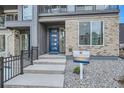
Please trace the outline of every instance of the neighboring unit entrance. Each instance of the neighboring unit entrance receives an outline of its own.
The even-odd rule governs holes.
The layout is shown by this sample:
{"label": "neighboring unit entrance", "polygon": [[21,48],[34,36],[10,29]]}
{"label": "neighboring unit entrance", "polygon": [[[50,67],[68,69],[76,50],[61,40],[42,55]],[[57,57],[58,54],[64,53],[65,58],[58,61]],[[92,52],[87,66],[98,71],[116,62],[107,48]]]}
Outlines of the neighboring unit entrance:
{"label": "neighboring unit entrance", "polygon": [[59,53],[59,29],[57,28],[49,28],[49,53]]}

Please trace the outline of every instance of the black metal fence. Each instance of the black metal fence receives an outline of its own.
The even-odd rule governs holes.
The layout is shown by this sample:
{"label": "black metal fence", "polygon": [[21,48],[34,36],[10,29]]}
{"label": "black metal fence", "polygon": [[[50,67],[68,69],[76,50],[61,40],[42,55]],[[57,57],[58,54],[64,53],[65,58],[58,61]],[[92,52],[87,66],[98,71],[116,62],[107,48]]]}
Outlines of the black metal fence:
{"label": "black metal fence", "polygon": [[12,56],[3,58],[3,62],[4,68],[3,66],[4,69],[3,70],[4,74],[3,72],[4,82],[5,82],[15,77],[21,73],[20,67],[21,69],[20,63],[21,65],[20,61],[21,63],[20,59],[20,55],[17,56]]}
{"label": "black metal fence", "polygon": [[3,88],[3,57],[0,57],[0,88]]}
{"label": "black metal fence", "polygon": [[32,64],[31,63],[30,59],[31,61],[30,56],[30,51],[28,50],[22,50],[21,53],[21,60],[22,66],[23,68],[28,66]]}
{"label": "black metal fence", "polygon": [[0,57],[0,88],[4,87],[4,82],[5,82],[17,76],[18,75],[23,74],[23,69],[28,66],[31,65],[33,65],[33,60],[39,59],[38,58],[38,47],[32,47],[31,50],[22,50],[20,55],[16,56],[4,57]]}
{"label": "black metal fence", "polygon": [[32,47],[31,50],[31,63],[33,66],[33,60],[37,60],[38,58],[38,47]]}

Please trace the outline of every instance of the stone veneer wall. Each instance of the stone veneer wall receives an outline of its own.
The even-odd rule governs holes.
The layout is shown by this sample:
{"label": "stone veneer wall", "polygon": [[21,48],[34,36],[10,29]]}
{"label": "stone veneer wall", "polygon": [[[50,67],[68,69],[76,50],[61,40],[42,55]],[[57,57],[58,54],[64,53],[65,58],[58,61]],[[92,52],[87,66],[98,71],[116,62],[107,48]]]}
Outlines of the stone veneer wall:
{"label": "stone veneer wall", "polygon": [[2,30],[1,28],[0,33],[0,35],[5,35],[5,51],[0,52],[0,56],[5,57],[7,57],[11,55],[14,55],[14,48],[15,50],[14,43],[14,32],[8,29],[4,29]]}
{"label": "stone veneer wall", "polygon": [[[72,55],[72,53],[73,52],[69,51],[69,48],[72,48],[72,51],[75,50],[79,50],[79,47],[86,48],[90,51],[91,55],[98,56],[118,56],[119,54],[119,26],[118,15],[116,14],[112,14],[114,15],[100,15],[84,16],[77,17],[74,19],[75,18],[68,20],[66,20],[65,23],[66,39],[66,55]],[[104,45],[98,46],[78,46],[78,30],[79,24],[78,26],[79,21],[98,21],[96,20],[100,20],[104,22],[104,38],[103,36]]]}
{"label": "stone veneer wall", "polygon": [[13,56],[18,55],[20,55],[20,32],[16,30],[4,29],[5,30],[0,30],[0,35],[5,35],[5,51],[0,52],[0,56],[7,57],[11,55]]}
{"label": "stone veneer wall", "polygon": [[20,49],[20,32],[16,30],[14,30],[14,55],[20,55],[21,50]]}

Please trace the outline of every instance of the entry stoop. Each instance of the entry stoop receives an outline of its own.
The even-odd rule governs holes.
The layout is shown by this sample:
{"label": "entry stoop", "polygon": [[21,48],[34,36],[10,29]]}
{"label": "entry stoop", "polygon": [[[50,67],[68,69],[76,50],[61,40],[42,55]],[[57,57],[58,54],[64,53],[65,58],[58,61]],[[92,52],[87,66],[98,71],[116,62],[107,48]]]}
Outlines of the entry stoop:
{"label": "entry stoop", "polygon": [[51,54],[45,54],[40,56],[39,55],[39,59],[34,61],[33,63],[36,64],[48,64],[61,65],[65,65],[66,63],[66,56],[61,54],[53,54],[55,55]]}
{"label": "entry stoop", "polygon": [[66,56],[61,54],[46,54],[39,56],[39,59],[66,59]]}
{"label": "entry stoop", "polygon": [[49,59],[42,59],[36,60],[32,63],[37,64],[48,64],[61,65],[65,65],[66,63],[66,59],[53,59],[47,58]]}
{"label": "entry stoop", "polygon": [[24,73],[28,73],[37,74],[64,74],[65,69],[65,65],[60,65],[46,64],[48,65],[44,64],[33,64],[35,65],[31,65],[27,67],[24,69]]}
{"label": "entry stoop", "polygon": [[39,60],[36,60],[32,63],[35,65],[31,65],[25,68],[24,69],[24,74],[17,76],[14,78],[8,81],[4,84],[4,87],[9,88],[63,88],[64,82],[65,65],[66,61],[66,57],[63,55],[51,55],[45,54],[47,55],[43,55],[39,57]]}

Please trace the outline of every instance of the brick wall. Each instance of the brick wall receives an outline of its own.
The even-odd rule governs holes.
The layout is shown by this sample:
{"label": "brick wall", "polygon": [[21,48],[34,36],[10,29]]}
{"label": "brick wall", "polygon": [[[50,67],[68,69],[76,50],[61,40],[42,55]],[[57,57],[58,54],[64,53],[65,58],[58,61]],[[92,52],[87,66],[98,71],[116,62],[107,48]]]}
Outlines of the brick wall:
{"label": "brick wall", "polygon": [[72,47],[72,50],[79,50],[78,41],[78,25],[79,21],[100,21],[100,20],[104,22],[104,38],[103,36],[104,45],[98,46],[80,46],[83,48],[87,48],[91,53],[91,55],[98,56],[118,56],[119,54],[119,26],[118,15],[114,14],[112,15],[102,15],[83,16],[78,17],[68,20],[65,21],[65,25],[66,37],[66,55],[72,55],[71,49]]}

